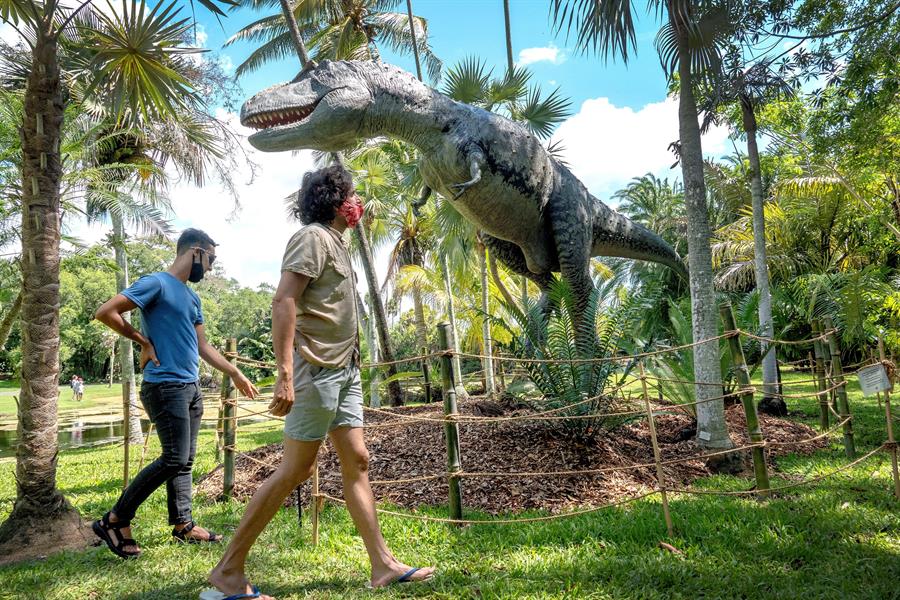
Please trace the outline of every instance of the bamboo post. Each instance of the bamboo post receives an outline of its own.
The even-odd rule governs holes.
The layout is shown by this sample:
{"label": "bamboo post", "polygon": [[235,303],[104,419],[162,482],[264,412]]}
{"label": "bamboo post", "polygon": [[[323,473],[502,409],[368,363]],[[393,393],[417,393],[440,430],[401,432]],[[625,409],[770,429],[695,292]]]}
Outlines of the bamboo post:
{"label": "bamboo post", "polygon": [[[892,469],[895,491],[895,497],[900,500],[900,473],[898,473],[898,454],[896,441],[894,440],[892,414],[890,400],[890,390],[884,391],[884,405],[886,420],[888,441],[892,464]],[[882,365],[886,360],[883,341],[879,335],[878,344],[879,355]]]}
{"label": "bamboo post", "polygon": [[[830,404],[836,414],[837,412],[837,407],[833,391],[828,393],[824,392],[834,383],[831,379],[830,369],[827,369],[827,364],[829,360],[829,354],[826,350],[826,342],[820,339],[813,341],[813,347],[816,360],[816,377],[818,381],[818,387],[820,394],[820,402],[824,402],[826,410]],[[811,325],[812,331],[815,337],[820,337],[824,331],[820,320],[812,320]]]}
{"label": "bamboo post", "polygon": [[[735,375],[740,385],[745,391],[741,395],[741,401],[745,414],[748,433],[752,444],[762,444],[764,441],[760,426],[753,390],[739,337],[732,334],[728,339]],[[752,448],[752,452],[757,490],[760,496],[768,496],[770,488],[764,449],[763,445],[757,445]],[[720,313],[727,332],[735,332],[737,328],[730,303],[720,305]]]}
{"label": "bamboo post", "polygon": [[[224,471],[223,480],[223,498],[230,498],[234,487],[234,449],[236,434],[236,412],[237,390],[232,384],[231,379],[226,376],[223,380],[223,422],[223,467]],[[227,353],[230,355],[228,359],[232,364],[236,364],[237,342],[235,338],[230,338],[227,343]]]}
{"label": "bamboo post", "polygon": [[[811,372],[815,374],[816,384],[816,389],[818,393],[818,400],[820,411],[820,430],[827,431],[829,427],[829,415],[828,396],[825,390],[827,389],[824,376],[824,366],[823,361],[820,355],[821,351],[821,347],[814,347],[814,351],[809,353],[810,363],[812,367]],[[814,346],[820,343],[814,341]]]}
{"label": "bamboo post", "polygon": [[311,517],[312,543],[314,546],[318,544],[319,534],[319,515],[320,511],[319,494],[319,474],[318,453],[315,460],[311,483]]}
{"label": "bamboo post", "polygon": [[123,489],[127,488],[129,482],[130,468],[130,392],[130,382],[127,378],[123,378],[123,389],[126,400],[124,403],[124,454],[123,477]]}
{"label": "bamboo post", "polygon": [[430,404],[432,401],[432,388],[429,361],[427,357],[427,348],[423,347],[421,351],[422,356],[424,357],[422,363],[422,369],[424,381],[425,402]]}
{"label": "bamboo post", "polygon": [[832,379],[836,394],[838,406],[838,412],[844,422],[843,429],[843,437],[846,454],[848,458],[854,458],[856,453],[852,428],[852,423],[850,419],[850,410],[847,392],[847,383],[844,378],[839,345],[831,319],[826,317],[823,321],[824,326],[828,329],[827,340],[831,358],[832,370]]}
{"label": "bamboo post", "polygon": [[452,349],[449,323],[444,322],[438,325],[439,340],[440,346],[445,352],[441,357],[441,364],[443,395],[444,413],[448,419],[444,425],[447,451],[449,497],[449,510],[451,519],[462,519],[462,505],[459,478],[456,474],[461,470],[461,466],[458,427],[457,423],[449,420],[458,413],[456,391],[457,382],[453,381],[452,359],[450,355]]}
{"label": "bamboo post", "polygon": [[644,365],[644,361],[642,359],[639,364],[644,403],[648,418],[648,423],[656,466],[658,485],[661,496],[664,517],[669,537],[674,537],[673,523],[671,518],[663,469],[661,463],[660,449],[658,443],[654,416],[651,408]]}

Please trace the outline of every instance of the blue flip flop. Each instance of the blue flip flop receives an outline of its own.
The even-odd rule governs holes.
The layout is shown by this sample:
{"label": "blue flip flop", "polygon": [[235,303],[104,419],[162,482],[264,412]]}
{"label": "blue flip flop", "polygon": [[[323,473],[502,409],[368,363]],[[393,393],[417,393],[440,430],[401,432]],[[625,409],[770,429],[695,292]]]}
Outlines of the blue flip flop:
{"label": "blue flip flop", "polygon": [[223,592],[216,590],[207,590],[201,593],[200,600],[248,600],[260,598],[261,594],[257,586],[253,585],[251,593],[245,593],[226,596]]}
{"label": "blue flip flop", "polygon": [[[417,567],[411,569],[404,574],[400,577],[393,581],[390,585],[401,583],[409,583],[414,581],[409,578],[421,569],[421,567]],[[426,579],[421,581],[426,581]]]}

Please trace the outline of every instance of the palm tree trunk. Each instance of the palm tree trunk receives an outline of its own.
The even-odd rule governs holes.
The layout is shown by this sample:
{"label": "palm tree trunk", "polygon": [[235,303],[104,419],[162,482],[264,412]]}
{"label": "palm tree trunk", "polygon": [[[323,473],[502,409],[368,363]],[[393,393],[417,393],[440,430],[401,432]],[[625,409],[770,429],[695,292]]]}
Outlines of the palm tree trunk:
{"label": "palm tree trunk", "polygon": [[86,542],[80,517],[56,487],[59,374],[59,352],[60,184],[62,169],[59,145],[64,113],[58,58],[58,42],[53,30],[54,20],[50,14],[36,26],[31,68],[26,85],[23,121],[20,133],[22,141],[22,257],[21,264],[23,288],[21,315],[22,343],[22,381],[18,410],[16,482],[17,494],[12,511],[0,528],[0,557],[32,546],[43,552]]}
{"label": "palm tree trunk", "polygon": [[[752,207],[752,221],[754,241],[754,264],[756,284],[759,298],[758,307],[758,314],[761,336],[774,338],[774,329],[769,275],[767,264],[766,238],[764,205],[760,161],[756,136],[757,128],[753,105],[749,97],[742,95],[741,104],[744,128],[747,136],[747,145],[750,168]],[[761,342],[763,386],[763,401],[771,402],[777,390],[778,379],[776,350],[765,342]]]}
{"label": "palm tree trunk", "polygon": [[496,259],[491,253],[488,260],[489,270],[496,286],[509,306],[513,307],[517,304],[515,301],[501,279],[498,269]]}
{"label": "palm tree trunk", "polygon": [[419,55],[417,37],[415,32],[414,17],[411,0],[406,0],[408,19],[414,57],[416,69],[417,77],[422,82],[422,75],[420,59]]}
{"label": "palm tree trunk", "polygon": [[[356,296],[358,313],[360,316],[360,325],[366,340],[369,350],[369,363],[376,363],[379,359],[377,335],[375,327],[374,319],[366,313],[365,307],[357,291]],[[378,408],[381,406],[379,390],[380,380],[379,371],[377,368],[373,370],[369,385],[369,407]]]}
{"label": "palm tree trunk", "polygon": [[487,357],[482,360],[484,372],[485,386],[485,393],[491,397],[495,392],[493,368],[492,341],[491,336],[490,322],[488,318],[489,310],[488,272],[486,256],[486,249],[482,244],[477,244],[480,262],[481,278],[482,324],[483,348],[483,354]]}
{"label": "palm tree trunk", "polygon": [[[389,339],[387,320],[379,291],[377,276],[374,269],[374,264],[364,223],[362,220],[353,231],[357,239],[369,290],[371,306],[371,312],[376,324],[381,354],[381,359],[387,362],[392,362],[394,358]],[[391,406],[403,406],[402,392],[398,381],[392,381],[388,385]],[[391,365],[387,367],[388,377],[396,375],[397,371],[395,365]]]}
{"label": "palm tree trunk", "polygon": [[[119,348],[119,358],[123,399],[123,407],[127,404],[129,410],[124,412],[129,415],[129,422],[127,426],[130,443],[139,445],[144,443],[135,380],[133,343],[121,335],[118,340]],[[127,260],[124,225],[121,214],[112,211],[110,215],[113,227],[113,244],[117,269],[116,277],[117,291],[120,293],[130,285]],[[129,312],[122,315],[127,324],[132,321]]]}
{"label": "palm tree trunk", "polygon": [[[698,341],[715,337],[718,332],[710,243],[711,233],[708,217],[701,139],[696,102],[694,95],[687,33],[682,25],[678,29],[679,73],[680,78],[679,101],[680,158],[684,187],[687,229],[693,340]],[[721,385],[696,385],[697,442],[702,447],[708,449],[722,449],[734,447],[725,425],[724,400],[706,401],[724,394]],[[693,347],[695,381],[717,384],[721,384],[719,341],[713,341]]]}
{"label": "palm tree trunk", "polygon": [[22,307],[24,294],[21,286],[13,303],[10,307],[0,323],[0,350],[4,347],[9,335]]}
{"label": "palm tree trunk", "polygon": [[428,345],[427,338],[427,324],[425,320],[424,309],[424,305],[421,288],[417,285],[413,285],[412,291],[414,306],[415,322],[418,350],[427,349]]}
{"label": "palm tree trunk", "polygon": [[468,399],[468,394],[464,387],[462,379],[460,361],[458,355],[459,351],[457,327],[455,311],[448,260],[445,254],[441,255],[441,263],[447,301],[447,311],[450,324],[451,342],[452,349],[454,353],[451,359],[451,366],[456,384],[456,393],[458,398],[463,399]]}
{"label": "palm tree trunk", "polygon": [[503,3],[504,10],[505,32],[508,69],[510,73],[514,70],[514,66],[512,44],[511,34],[510,13],[509,0],[504,0]]}

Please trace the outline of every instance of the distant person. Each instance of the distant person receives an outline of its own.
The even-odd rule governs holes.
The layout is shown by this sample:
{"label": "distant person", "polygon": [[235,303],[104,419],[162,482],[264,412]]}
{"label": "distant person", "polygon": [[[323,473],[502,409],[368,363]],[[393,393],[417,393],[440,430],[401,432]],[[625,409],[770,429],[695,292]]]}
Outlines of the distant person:
{"label": "distant person", "polygon": [[84,383],[83,379],[78,375],[75,382],[74,393],[76,402],[81,402],[83,399],[84,387]]}
{"label": "distant person", "polygon": [[76,386],[78,378],[78,376],[74,374],[73,375],[70,381],[70,387],[72,391],[72,400],[74,401],[76,397]]}
{"label": "distant person", "polygon": [[[141,345],[140,364],[143,374],[140,397],[145,410],[156,429],[162,448],[161,456],[141,470],[122,493],[114,507],[93,525],[93,530],[118,557],[135,558],[141,553],[137,543],[132,537],[130,526],[138,508],[159,486],[166,485],[169,524],[174,526],[172,536],[179,541],[195,543],[218,543],[222,537],[195,524],[192,517],[192,468],[203,409],[203,403],[199,383],[199,358],[231,377],[234,384],[246,397],[254,398],[258,392],[254,385],[233,365],[228,362],[206,339],[200,298],[185,283],[199,283],[216,259],[216,245],[206,233],[196,229],[187,229],[178,237],[176,258],[168,270],[143,277],[130,287],[103,304],[97,311],[95,317],[118,333]],[[136,330],[122,318],[122,313],[141,308],[143,333]]]}
{"label": "distant person", "polygon": [[277,379],[270,411],[274,416],[285,416],[283,453],[280,466],[254,494],[225,553],[207,579],[217,589],[204,592],[203,598],[255,598],[269,600],[245,577],[245,560],[254,542],[279,509],[287,495],[311,475],[321,442],[329,435],[340,460],[344,494],[351,517],[365,545],[371,565],[371,587],[428,580],[435,569],[411,567],[397,560],[388,548],[380,530],[368,476],[368,454],[363,435],[362,389],[360,384],[356,291],[351,260],[341,233],[356,226],[364,211],[361,200],[354,191],[351,175],[344,168],[334,166],[306,174],[293,210],[305,225],[289,241],[283,258],[281,279],[273,300],[272,335],[277,367]]}

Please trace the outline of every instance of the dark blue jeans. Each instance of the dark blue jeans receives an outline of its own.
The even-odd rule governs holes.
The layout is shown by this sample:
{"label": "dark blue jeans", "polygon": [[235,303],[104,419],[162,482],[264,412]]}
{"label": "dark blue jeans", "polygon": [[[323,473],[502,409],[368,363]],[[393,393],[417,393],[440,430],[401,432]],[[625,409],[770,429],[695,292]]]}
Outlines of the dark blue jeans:
{"label": "dark blue jeans", "polygon": [[141,387],[141,401],[147,414],[155,426],[162,448],[161,456],[141,470],[123,492],[112,511],[121,520],[129,521],[134,518],[137,508],[158,488],[165,482],[167,492],[169,525],[191,522],[192,479],[191,474],[203,409],[202,397],[198,382],[188,383],[169,382],[159,383],[144,382]]}

